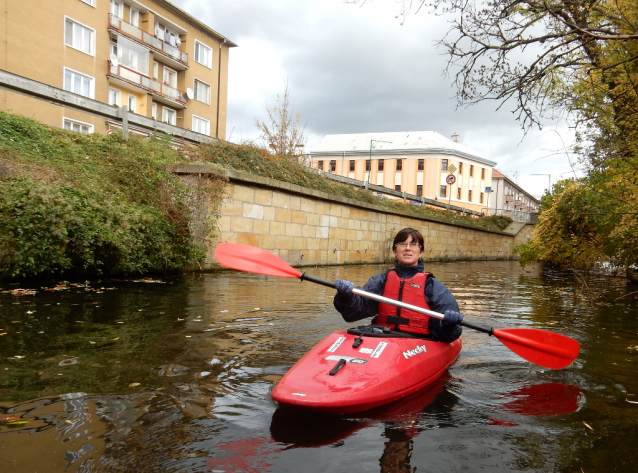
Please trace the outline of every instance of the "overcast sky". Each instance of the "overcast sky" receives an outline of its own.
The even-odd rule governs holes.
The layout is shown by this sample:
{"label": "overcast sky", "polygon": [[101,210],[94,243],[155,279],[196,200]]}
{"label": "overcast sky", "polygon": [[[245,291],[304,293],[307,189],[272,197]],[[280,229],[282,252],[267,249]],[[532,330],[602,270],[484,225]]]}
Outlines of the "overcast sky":
{"label": "overcast sky", "polygon": [[532,194],[539,195],[547,188],[549,177],[530,174],[550,174],[553,184],[558,179],[573,176],[567,155],[560,150],[571,143],[571,133],[566,125],[547,123],[543,131],[531,130],[526,137],[507,104],[500,112],[495,102],[487,102],[467,108],[457,108],[452,78],[443,76],[447,58],[436,44],[448,31],[447,19],[422,11],[410,14],[401,25],[399,4],[394,0],[369,0],[359,7],[339,0],[171,0],[176,5],[239,45],[230,52],[227,139],[234,142],[258,137],[255,118],[265,119],[266,106],[273,106],[287,81],[294,108],[306,125],[307,149],[311,149],[325,134],[432,130],[448,137],[457,132],[462,142],[486,157],[498,163],[496,167]]}

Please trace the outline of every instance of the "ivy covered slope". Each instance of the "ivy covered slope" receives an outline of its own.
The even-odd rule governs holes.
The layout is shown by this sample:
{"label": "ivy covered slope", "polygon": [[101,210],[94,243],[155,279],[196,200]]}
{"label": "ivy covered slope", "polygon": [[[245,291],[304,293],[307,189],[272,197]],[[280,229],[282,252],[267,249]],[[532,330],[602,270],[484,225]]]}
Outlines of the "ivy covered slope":
{"label": "ivy covered slope", "polygon": [[132,274],[177,270],[197,263],[204,255],[203,249],[195,243],[188,218],[197,209],[193,205],[193,190],[165,171],[166,164],[182,161],[180,154],[162,140],[131,139],[126,142],[118,135],[81,134],[52,129],[30,119],[0,112],[0,276],[9,277],[57,276],[71,271],[89,274]]}

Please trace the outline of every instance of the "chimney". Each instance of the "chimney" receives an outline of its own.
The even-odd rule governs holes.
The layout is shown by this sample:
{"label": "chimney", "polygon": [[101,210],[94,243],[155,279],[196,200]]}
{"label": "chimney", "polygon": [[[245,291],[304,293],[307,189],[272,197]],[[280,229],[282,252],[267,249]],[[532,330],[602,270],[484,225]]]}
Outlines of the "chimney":
{"label": "chimney", "polygon": [[456,143],[459,143],[459,136],[456,132],[451,136],[451,140]]}

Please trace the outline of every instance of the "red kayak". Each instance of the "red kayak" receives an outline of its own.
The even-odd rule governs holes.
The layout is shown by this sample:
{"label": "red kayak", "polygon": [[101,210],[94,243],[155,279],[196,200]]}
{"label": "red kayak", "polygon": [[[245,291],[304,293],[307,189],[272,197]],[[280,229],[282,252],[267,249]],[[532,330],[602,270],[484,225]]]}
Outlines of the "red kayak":
{"label": "red kayak", "polygon": [[365,411],[404,398],[432,384],[457,358],[462,346],[461,338],[449,344],[421,338],[409,338],[396,333],[363,333],[355,328],[347,331],[337,331],[332,333],[311,350],[293,366],[272,391],[272,398],[281,404],[330,413],[349,413]]}

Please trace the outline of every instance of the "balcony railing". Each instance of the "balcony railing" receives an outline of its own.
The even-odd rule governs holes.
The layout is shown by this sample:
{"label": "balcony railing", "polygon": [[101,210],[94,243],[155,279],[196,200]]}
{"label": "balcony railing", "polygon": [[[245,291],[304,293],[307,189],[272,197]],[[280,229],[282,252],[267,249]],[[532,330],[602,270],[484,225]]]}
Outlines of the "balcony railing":
{"label": "balcony railing", "polygon": [[131,38],[139,41],[159,52],[163,53],[185,65],[188,63],[188,54],[179,50],[179,49],[148,33],[118,17],[115,15],[109,13],[109,23],[110,27],[122,33]]}
{"label": "balcony railing", "polygon": [[114,65],[109,59],[108,63],[109,71],[109,75],[145,89],[150,92],[170,99],[186,107],[186,104],[183,92],[167,84],[160,83],[160,82],[131,69],[121,65]]}

